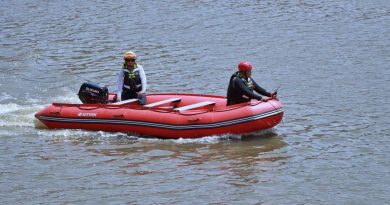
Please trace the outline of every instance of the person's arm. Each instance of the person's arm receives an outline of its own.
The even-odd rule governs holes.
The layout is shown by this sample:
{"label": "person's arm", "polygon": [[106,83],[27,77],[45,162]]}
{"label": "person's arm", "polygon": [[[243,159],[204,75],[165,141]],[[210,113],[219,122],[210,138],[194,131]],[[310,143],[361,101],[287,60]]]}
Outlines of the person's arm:
{"label": "person's arm", "polygon": [[233,80],[233,82],[238,89],[247,97],[251,99],[255,99],[260,100],[263,98],[261,96],[254,93],[250,90],[249,89],[242,80],[236,77]]}
{"label": "person's arm", "polygon": [[138,66],[140,67],[139,72],[141,80],[142,88],[143,89],[139,92],[137,93],[142,94],[146,92],[147,82],[146,76],[144,70],[142,66]]}
{"label": "person's arm", "polygon": [[270,97],[271,97],[272,94],[268,92],[257,84],[252,78],[252,81],[254,86],[254,90],[258,93],[265,96]]}
{"label": "person's arm", "polygon": [[117,96],[117,100],[119,101],[121,100],[122,88],[123,90],[124,76],[122,68],[118,73],[118,83]]}

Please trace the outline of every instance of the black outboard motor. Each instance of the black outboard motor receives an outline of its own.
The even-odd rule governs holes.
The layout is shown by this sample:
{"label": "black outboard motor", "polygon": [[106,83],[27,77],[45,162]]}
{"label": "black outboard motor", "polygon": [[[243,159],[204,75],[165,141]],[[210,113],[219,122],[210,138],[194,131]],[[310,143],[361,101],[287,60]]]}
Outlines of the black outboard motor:
{"label": "black outboard motor", "polygon": [[108,102],[108,91],[107,87],[103,87],[95,83],[91,83],[90,82],[86,83],[83,83],[80,88],[78,95],[82,103],[87,104],[96,104],[94,103],[101,104],[107,104]]}

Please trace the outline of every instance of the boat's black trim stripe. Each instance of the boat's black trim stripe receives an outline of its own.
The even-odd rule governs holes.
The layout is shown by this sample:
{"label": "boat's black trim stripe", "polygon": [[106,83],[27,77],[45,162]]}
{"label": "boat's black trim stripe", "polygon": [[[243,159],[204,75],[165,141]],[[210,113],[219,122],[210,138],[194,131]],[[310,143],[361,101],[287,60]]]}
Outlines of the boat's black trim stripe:
{"label": "boat's black trim stripe", "polygon": [[40,116],[40,120],[51,121],[55,122],[76,123],[86,123],[109,124],[117,124],[137,126],[145,126],[159,128],[172,129],[176,130],[195,129],[207,129],[233,125],[253,121],[279,114],[284,112],[283,108],[278,108],[278,109],[263,113],[255,115],[237,119],[220,122],[204,124],[184,125],[177,125],[158,123],[148,122],[142,121],[124,120],[110,119],[88,118],[66,118],[56,117]]}

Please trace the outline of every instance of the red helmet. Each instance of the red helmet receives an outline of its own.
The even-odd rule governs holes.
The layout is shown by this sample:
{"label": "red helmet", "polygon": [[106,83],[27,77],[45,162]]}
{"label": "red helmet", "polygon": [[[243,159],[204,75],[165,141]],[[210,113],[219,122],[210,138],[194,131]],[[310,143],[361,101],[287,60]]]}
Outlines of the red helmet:
{"label": "red helmet", "polygon": [[241,61],[238,65],[238,70],[241,71],[251,71],[252,69],[252,64],[246,61]]}

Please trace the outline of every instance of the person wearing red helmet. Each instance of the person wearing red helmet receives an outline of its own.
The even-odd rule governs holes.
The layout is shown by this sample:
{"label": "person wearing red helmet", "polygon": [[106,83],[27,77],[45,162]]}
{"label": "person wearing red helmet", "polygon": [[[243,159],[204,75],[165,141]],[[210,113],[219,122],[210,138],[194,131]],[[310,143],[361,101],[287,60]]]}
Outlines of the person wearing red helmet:
{"label": "person wearing red helmet", "polygon": [[129,51],[124,54],[124,62],[122,68],[118,74],[118,84],[117,99],[118,101],[130,99],[135,98],[139,98],[141,104],[146,104],[145,97],[146,88],[147,84],[146,77],[144,70],[142,66],[136,63],[137,56],[133,51]]}
{"label": "person wearing red helmet", "polygon": [[[248,102],[252,99],[262,100],[262,95],[269,97],[276,96],[277,92],[271,93],[267,92],[266,90],[261,87],[251,78],[252,64],[246,61],[241,61],[238,65],[238,71],[233,74],[230,79],[227,94],[227,106],[241,103]],[[258,94],[254,93],[255,90]]]}

